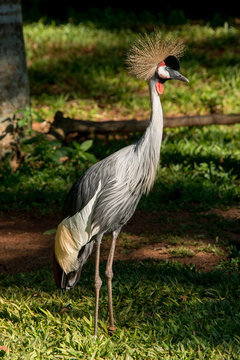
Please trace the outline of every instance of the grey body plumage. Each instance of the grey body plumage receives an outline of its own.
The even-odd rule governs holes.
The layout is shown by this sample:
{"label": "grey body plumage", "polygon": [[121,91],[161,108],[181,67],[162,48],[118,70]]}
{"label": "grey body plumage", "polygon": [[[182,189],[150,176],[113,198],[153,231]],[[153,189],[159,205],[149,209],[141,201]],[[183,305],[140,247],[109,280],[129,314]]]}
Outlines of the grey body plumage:
{"label": "grey body plumage", "polygon": [[[120,150],[90,167],[75,183],[69,193],[64,206],[64,218],[71,216],[80,211],[85,207],[94,195],[100,180],[101,182],[101,188],[96,201],[92,210],[92,216],[91,220],[94,225],[100,229],[99,234],[102,234],[120,230],[129,220],[133,215],[135,211],[142,194],[149,192],[154,181],[159,161],[161,140],[162,140],[162,116],[160,100],[157,94],[154,85],[156,80],[152,79],[150,85],[151,97],[153,110],[149,126],[140,140],[135,143]],[[89,246],[84,245],[78,256],[79,264],[78,275],[90,254]],[[66,284],[67,288],[75,286],[76,281],[80,278],[71,273],[70,280],[70,284]],[[93,239],[91,237],[88,241],[92,243]],[[94,237],[98,236],[98,232]]]}
{"label": "grey body plumage", "polygon": [[[140,54],[137,46],[131,54],[130,61],[130,67],[134,65],[134,61],[138,64],[140,77],[147,74],[151,74],[149,81],[149,88],[151,103],[151,115],[149,124],[144,134],[137,142],[118,151],[90,167],[74,184],[67,197],[64,208],[64,218],[57,231],[55,242],[56,265],[62,272],[61,278],[56,280],[59,286],[66,289],[73,287],[79,279],[82,267],[91,253],[95,241],[97,246],[96,255],[95,280],[96,297],[95,312],[95,336],[97,332],[98,303],[101,280],[99,274],[99,266],[100,246],[103,235],[108,232],[113,233],[113,240],[107,264],[106,273],[108,284],[110,323],[110,331],[114,330],[111,289],[112,269],[113,256],[117,237],[123,225],[127,223],[134,213],[142,194],[149,192],[154,182],[159,162],[163,128],[163,118],[160,97],[164,82],[168,79],[174,78],[188,82],[179,72],[179,62],[175,56],[182,46],[178,47],[176,42],[168,48],[174,53],[168,53],[166,43],[164,43],[164,54],[168,54],[166,59],[159,58],[159,50],[156,56],[158,57],[154,72],[152,74],[152,67],[155,51],[152,43],[148,37],[145,52],[150,48],[150,60],[149,70],[141,61],[142,51],[142,39]],[[137,75],[136,69],[134,69],[135,75]]]}
{"label": "grey body plumage", "polygon": [[[162,131],[162,127],[159,119],[159,124],[155,127],[153,122],[142,138],[137,142],[120,150],[90,167],[76,182],[70,191],[65,204],[64,216],[71,216],[80,211],[89,201],[93,197],[98,186],[99,181],[101,181],[101,189],[93,209],[92,222],[100,227],[102,232],[112,232],[125,224],[133,214],[139,200],[143,193],[147,193],[150,189],[154,180],[159,160]],[[154,142],[152,137],[155,137]]]}

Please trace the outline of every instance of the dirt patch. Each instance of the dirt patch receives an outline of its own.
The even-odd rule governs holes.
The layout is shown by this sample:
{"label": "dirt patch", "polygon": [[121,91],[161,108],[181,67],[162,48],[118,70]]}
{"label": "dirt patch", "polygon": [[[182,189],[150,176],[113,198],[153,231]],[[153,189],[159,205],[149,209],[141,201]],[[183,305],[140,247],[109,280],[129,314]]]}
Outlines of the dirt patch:
{"label": "dirt patch", "polygon": [[[204,270],[210,270],[216,266],[227,256],[219,244],[219,240],[238,242],[240,235],[240,208],[225,211],[216,209],[206,213],[201,213],[186,211],[160,211],[156,213],[148,213],[137,211],[131,220],[124,228],[119,237],[114,258],[122,261],[131,259],[139,260],[150,258],[161,260],[176,260],[186,264],[195,264],[197,268]],[[39,213],[22,213],[2,212],[0,216],[0,273],[12,273],[29,271],[43,266],[51,262],[53,252],[54,234],[46,234],[46,231],[56,228],[61,216],[49,215],[39,215]],[[103,242],[101,253],[102,260],[106,260],[111,239],[108,235]]]}
{"label": "dirt patch", "polygon": [[[221,261],[225,259],[225,255],[220,255],[212,253],[208,253],[203,251],[189,252],[190,255],[181,255],[177,256],[171,255],[171,251],[174,247],[177,251],[180,246],[175,246],[170,244],[163,243],[147,244],[143,244],[141,248],[133,249],[131,250],[124,247],[121,242],[118,245],[117,252],[115,258],[116,259],[123,261],[130,259],[136,260],[138,261],[149,258],[157,260],[174,261],[178,261],[184,264],[195,264],[197,268],[206,271],[210,271],[215,267],[220,264]],[[107,258],[107,251],[104,251],[106,248],[106,244],[103,245],[104,250],[102,258],[106,260]],[[189,246],[184,246],[184,249],[189,249]]]}

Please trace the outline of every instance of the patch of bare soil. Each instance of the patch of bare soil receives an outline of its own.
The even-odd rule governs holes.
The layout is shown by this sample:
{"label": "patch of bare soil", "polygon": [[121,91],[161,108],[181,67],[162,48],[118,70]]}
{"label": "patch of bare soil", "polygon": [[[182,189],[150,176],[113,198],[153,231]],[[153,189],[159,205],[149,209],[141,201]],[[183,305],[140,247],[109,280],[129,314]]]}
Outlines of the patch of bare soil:
{"label": "patch of bare soil", "polygon": [[[131,220],[123,229],[119,237],[114,258],[123,261],[133,259],[137,261],[147,258],[151,258],[159,260],[176,260],[186,264],[195,264],[197,268],[207,271],[212,269],[220,263],[226,256],[219,245],[219,239],[224,240],[238,242],[240,235],[240,208],[234,208],[226,211],[215,209],[210,212],[198,214],[190,211],[160,211],[154,214],[137,211]],[[0,273],[13,273],[30,271],[50,263],[53,255],[54,234],[43,234],[48,230],[56,228],[60,218],[57,214],[47,215],[41,215],[33,213],[26,213],[2,212],[0,216]],[[101,255],[102,260],[106,260],[111,239],[109,235],[102,244]],[[211,249],[210,244],[215,247]],[[183,250],[187,253],[181,252]]]}

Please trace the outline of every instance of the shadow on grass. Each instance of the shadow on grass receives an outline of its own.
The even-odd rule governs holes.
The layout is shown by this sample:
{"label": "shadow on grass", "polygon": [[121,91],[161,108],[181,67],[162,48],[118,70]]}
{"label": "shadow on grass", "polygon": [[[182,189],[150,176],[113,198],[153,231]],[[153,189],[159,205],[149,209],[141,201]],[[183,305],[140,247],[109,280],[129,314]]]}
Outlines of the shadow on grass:
{"label": "shadow on grass", "polygon": [[[234,158],[234,156],[232,155],[225,156],[224,158],[216,154],[211,154],[205,155],[200,153],[196,154],[182,154],[181,150],[174,149],[174,153],[167,153],[165,152],[162,156],[162,163],[170,164],[171,162],[175,164],[184,164],[190,166],[193,170],[195,165],[199,165],[204,163],[208,164],[209,177],[214,178],[214,173],[215,169],[221,168],[224,172],[234,174],[238,179],[239,177],[240,159]],[[211,166],[214,165],[214,168]]]}
{"label": "shadow on grass", "polygon": [[29,69],[29,75],[31,87],[31,93],[33,97],[40,97],[43,93],[47,100],[47,95],[51,96],[55,96],[64,94],[68,94],[72,97],[76,97],[87,99],[97,99],[99,103],[106,104],[113,103],[120,100],[130,89],[126,83],[124,86],[124,91],[121,85],[121,80],[115,81],[111,81],[113,78],[117,80],[116,74],[125,66],[124,54],[126,53],[126,49],[120,46],[111,45],[107,46],[102,44],[101,48],[96,47],[90,52],[85,53],[81,48],[52,50],[48,53],[49,60],[39,60],[31,65]]}
{"label": "shadow on grass", "polygon": [[[237,155],[230,149],[218,155],[215,150],[210,148],[214,145],[214,139],[205,139],[203,135],[199,136],[198,130],[184,128],[180,132],[169,139],[162,145],[159,173],[153,189],[148,196],[144,196],[141,201],[139,207],[144,210],[153,211],[170,208],[196,208],[202,210],[220,206],[236,206],[240,200],[239,185],[239,170],[240,163]],[[43,211],[45,206],[46,210],[58,208],[60,212],[68,190],[72,184],[81,174],[83,170],[69,162],[62,165],[55,163],[42,161],[41,154],[35,154],[40,163],[39,168],[31,167],[31,160],[21,166],[15,173],[11,173],[10,169],[3,169],[1,176],[0,196],[1,200],[0,209],[21,208],[21,209],[41,206]],[[95,139],[91,152],[100,160],[105,157],[140,138],[141,134],[129,136],[128,140],[123,138],[119,140],[107,140]],[[214,129],[209,129],[208,133],[221,138],[223,142],[229,142],[231,138],[218,130],[215,135]],[[185,149],[176,145],[184,137],[188,138],[189,146]],[[232,143],[236,142],[236,138],[232,138]],[[199,148],[194,144],[199,141]]]}
{"label": "shadow on grass", "polygon": [[[201,210],[208,209],[212,207],[237,205],[239,199],[239,195],[235,187],[231,186],[227,187],[220,192],[218,184],[208,181],[201,181],[199,178],[194,181],[190,177],[184,179],[182,176],[180,179],[170,180],[161,177],[155,185],[153,190],[148,196],[144,196],[140,202],[139,208],[150,211],[158,211],[162,209],[185,208],[197,207]],[[18,184],[13,188],[3,186],[0,190],[1,203],[0,210],[6,210],[17,209],[28,210],[32,208],[38,208],[43,212],[50,212],[58,208],[60,214],[65,197],[67,194],[66,189],[70,188],[70,184],[65,183],[64,174],[62,179],[60,174],[55,184],[54,178],[41,184],[40,189],[37,184]]]}
{"label": "shadow on grass", "polygon": [[[71,48],[57,47],[46,48],[46,53],[41,55],[34,61],[32,61],[28,69],[31,87],[31,96],[37,98],[44,94],[45,98],[67,94],[72,98],[76,97],[88,99],[95,99],[101,104],[112,104],[121,100],[126,100],[131,95],[132,90],[127,81],[123,81],[119,77],[121,72],[127,73],[125,61],[129,44],[121,45],[117,45],[113,43],[104,44],[104,42],[100,45],[93,45],[90,50],[75,45]],[[198,68],[200,64],[208,69],[209,73],[215,76],[221,74],[222,78],[228,78],[228,76],[239,63],[239,59],[236,55],[235,48],[239,40],[239,33],[229,32],[217,37],[214,33],[203,41],[197,40],[197,42],[191,43],[187,52],[184,58],[184,67],[187,69],[194,69]]]}
{"label": "shadow on grass", "polygon": [[[193,266],[189,266],[159,261],[146,260],[139,262],[122,262],[118,261],[114,263],[113,295],[117,327],[143,338],[152,334],[152,341],[168,342],[171,347],[179,343],[185,345],[191,342],[195,348],[199,342],[202,346],[212,347],[220,345],[224,347],[235,346],[240,335],[240,307],[239,294],[240,281],[239,274],[234,272],[228,274],[221,270],[211,271],[206,273],[197,271]],[[28,306],[37,314],[48,311],[55,317],[61,317],[71,324],[77,319],[80,324],[83,317],[93,316],[94,310],[94,264],[88,263],[84,268],[80,282],[74,290],[63,295],[55,289],[51,269],[47,267],[34,272],[15,275],[0,275],[0,281],[3,298],[12,302],[27,302]],[[107,322],[107,288],[104,280],[100,297],[100,322]],[[7,310],[2,309],[0,313],[3,319],[9,316]],[[101,263],[101,275],[103,280],[104,278],[105,263]],[[61,306],[66,306],[66,314],[60,314]]]}

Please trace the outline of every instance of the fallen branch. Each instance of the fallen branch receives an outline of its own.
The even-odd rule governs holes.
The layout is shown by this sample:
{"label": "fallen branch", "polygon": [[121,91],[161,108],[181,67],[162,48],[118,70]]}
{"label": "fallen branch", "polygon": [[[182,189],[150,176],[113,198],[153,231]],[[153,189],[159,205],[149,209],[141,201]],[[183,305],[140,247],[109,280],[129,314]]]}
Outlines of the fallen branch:
{"label": "fallen branch", "polygon": [[[80,120],[64,117],[62,112],[58,111],[55,115],[53,124],[52,123],[48,132],[61,140],[65,139],[68,134],[73,133],[77,133],[83,136],[95,134],[104,134],[104,135],[121,133],[123,134],[139,132],[143,133],[148,124],[148,120],[139,121],[135,119],[130,120],[110,121],[99,122]],[[219,114],[212,114],[208,115],[194,116],[170,117],[164,118],[164,128],[179,127],[190,126],[188,127],[196,126],[211,125],[215,124],[220,125],[229,125],[237,123],[240,123],[240,114],[225,115]]]}

